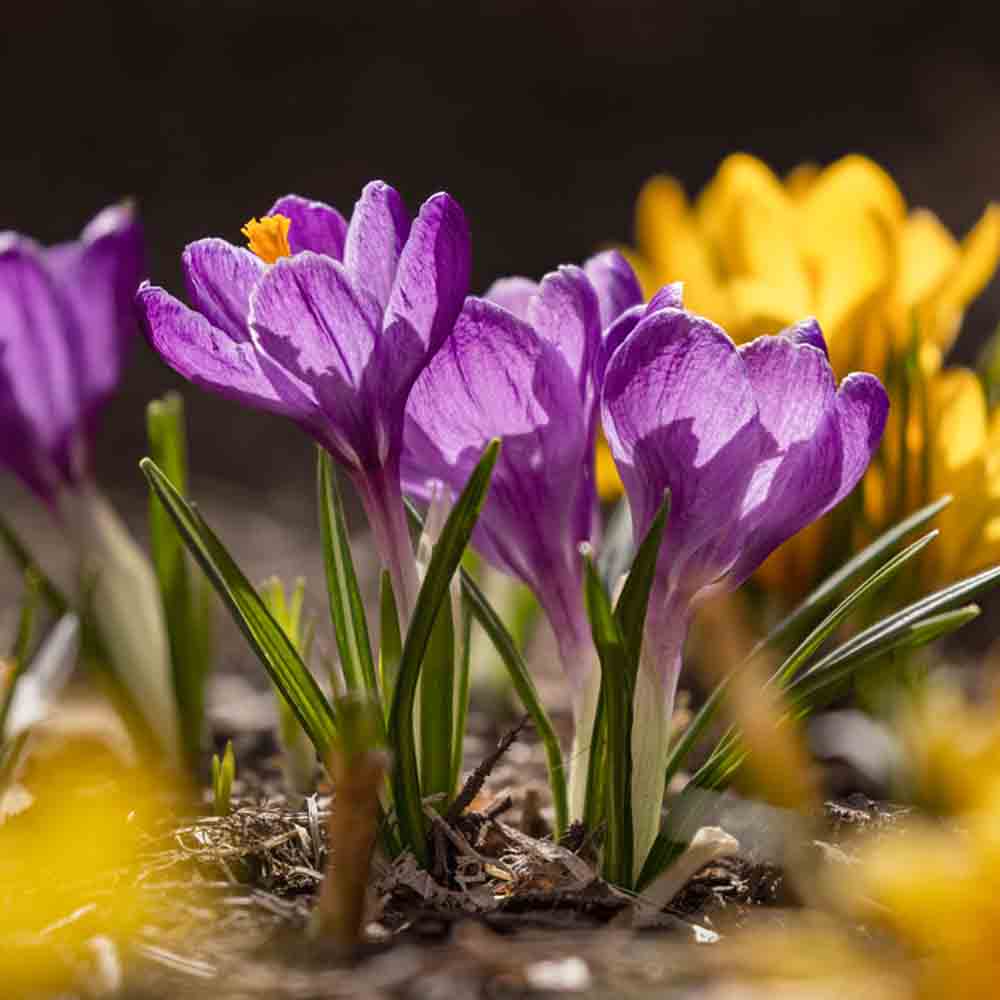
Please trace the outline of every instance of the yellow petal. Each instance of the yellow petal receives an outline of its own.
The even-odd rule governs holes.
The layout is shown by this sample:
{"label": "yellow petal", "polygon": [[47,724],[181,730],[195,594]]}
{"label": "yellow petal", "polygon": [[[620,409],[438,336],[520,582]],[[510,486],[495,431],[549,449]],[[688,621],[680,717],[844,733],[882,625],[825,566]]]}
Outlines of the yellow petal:
{"label": "yellow petal", "polygon": [[684,281],[685,306],[695,312],[704,315],[725,327],[729,318],[727,296],[711,254],[711,250],[689,209],[684,191],[673,178],[661,175],[653,178],[642,188],[637,205],[636,231],[639,248],[646,262],[644,292],[648,297],[669,281]]}
{"label": "yellow petal", "polygon": [[602,500],[615,500],[623,494],[623,486],[609,447],[602,435],[597,441],[595,470],[597,491]]}
{"label": "yellow petal", "polygon": [[[874,313],[881,313],[896,274],[896,244],[890,224],[880,215],[872,211],[858,212],[840,207],[833,201],[823,200],[812,203],[805,214],[804,233],[811,246],[806,252],[815,279],[815,313],[827,335],[836,370],[840,376],[859,366],[861,358],[885,354],[892,331],[882,323],[864,322]],[[882,370],[880,359],[875,371]]]}
{"label": "yellow petal", "polygon": [[781,182],[764,162],[747,154],[739,153],[729,156],[723,161],[712,180],[705,188],[697,200],[695,211],[699,224],[720,255],[725,255],[731,233],[733,211],[738,204],[746,200],[767,205],[784,202],[786,198]]}
{"label": "yellow petal", "polygon": [[899,275],[896,292],[897,299],[902,307],[909,310],[923,302],[940,287],[956,266],[959,256],[958,243],[936,216],[927,210],[920,209],[913,212],[904,223],[900,236]]}
{"label": "yellow petal", "polygon": [[976,558],[977,540],[987,520],[989,499],[984,491],[986,477],[988,432],[986,402],[981,384],[975,374],[967,369],[957,368],[944,371],[928,383],[928,410],[930,425],[930,491],[932,499],[947,493],[954,495],[953,503],[940,514],[941,538],[935,543],[939,582],[945,582],[977,567],[969,563]]}
{"label": "yellow petal", "polygon": [[962,242],[960,255],[956,266],[941,288],[934,304],[934,327],[928,334],[944,351],[950,346],[957,333],[963,311],[983,290],[995,273],[1000,255],[1000,204],[995,203],[990,205]]}
{"label": "yellow petal", "polygon": [[785,179],[785,187],[788,194],[793,200],[799,200],[807,194],[821,173],[821,168],[817,164],[805,162],[794,167],[787,175]]}
{"label": "yellow petal", "polygon": [[770,283],[767,279],[737,278],[730,281],[730,324],[728,331],[735,341],[740,343],[758,336],[772,334],[804,318],[811,313],[810,305],[802,289],[797,292],[786,285]]}
{"label": "yellow petal", "polygon": [[805,202],[812,209],[822,208],[824,212],[874,210],[891,222],[902,224],[906,214],[905,200],[891,176],[872,160],[858,154],[849,154],[822,170],[809,189]]}

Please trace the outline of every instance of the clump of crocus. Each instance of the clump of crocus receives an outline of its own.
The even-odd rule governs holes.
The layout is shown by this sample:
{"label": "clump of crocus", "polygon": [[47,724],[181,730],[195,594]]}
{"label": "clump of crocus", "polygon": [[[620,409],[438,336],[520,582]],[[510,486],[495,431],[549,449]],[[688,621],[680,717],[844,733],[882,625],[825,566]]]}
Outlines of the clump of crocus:
{"label": "clump of crocus", "polygon": [[[726,159],[699,197],[691,203],[676,180],[662,175],[649,180],[640,194],[636,214],[636,249],[629,253],[648,295],[667,280],[683,280],[688,307],[725,327],[737,342],[789,325],[804,315],[816,315],[828,340],[832,364],[839,376],[859,367],[879,374],[899,405],[901,398],[894,373],[917,339],[917,356],[928,396],[952,395],[957,381],[968,381],[964,371],[939,375],[942,359],[956,339],[965,309],[987,284],[1000,258],[1000,206],[992,204],[960,244],[929,210],[909,208],[891,177],[871,160],[853,154],[823,169],[803,164],[782,181],[762,161],[739,153]],[[932,468],[929,501],[955,488],[947,483],[959,466],[971,496],[987,498],[970,511],[953,505],[944,525],[945,546],[921,568],[929,583],[939,583],[986,565],[996,557],[992,508],[996,494],[986,468],[990,455],[979,402],[966,385],[961,428],[946,438],[926,435],[916,427],[908,435],[905,459],[872,465],[883,476],[866,491],[866,509],[873,536],[925,503],[923,490],[899,491],[891,504],[879,500],[887,482],[900,478],[903,461],[913,470]],[[765,564],[757,578],[770,589],[797,597],[828,569],[825,557],[835,540],[830,523],[822,523],[786,544]],[[919,420],[918,407],[896,406],[897,419]],[[615,482],[609,477],[606,496],[615,494]]]}
{"label": "clump of crocus", "polygon": [[819,326],[810,319],[775,336],[763,336],[739,348],[715,323],[675,307],[659,307],[656,298],[607,364],[601,399],[603,428],[627,493],[637,541],[645,536],[667,490],[671,491],[671,512],[646,619],[634,701],[632,765],[632,803],[636,860],[642,863],[658,829],[671,717],[686,634],[696,606],[708,596],[738,587],[779,544],[832,508],[857,485],[880,441],[888,410],[888,398],[878,379],[868,374],[850,374],[838,388]]}
{"label": "clump of crocus", "polygon": [[459,493],[487,443],[498,436],[504,443],[472,541],[490,563],[524,582],[534,591],[553,629],[564,671],[571,685],[576,734],[570,807],[574,818],[582,815],[587,754],[599,677],[583,597],[581,542],[594,542],[597,531],[593,459],[599,387],[605,345],[621,338],[629,311],[641,302],[641,294],[629,265],[615,251],[592,259],[583,269],[566,265],[537,283],[521,277],[496,282],[482,298],[469,298],[448,340],[417,381],[407,411],[403,475],[408,493],[427,501],[437,481]]}
{"label": "clump of crocus", "polygon": [[450,332],[466,295],[470,263],[469,236],[464,214],[445,192],[429,198],[412,221],[398,192],[378,180],[366,185],[348,223],[335,208],[293,195],[279,199],[267,215],[244,226],[249,250],[218,239],[202,239],[185,248],[183,261],[190,308],[160,288],[146,285],[137,296],[151,343],[171,366],[195,383],[243,403],[294,419],[340,462],[358,490],[385,567],[389,570],[403,619],[408,619],[416,597],[417,579],[399,478],[404,408],[414,382]]}
{"label": "clump of crocus", "polygon": [[141,277],[143,254],[141,229],[131,204],[122,204],[105,209],[89,223],[78,240],[46,248],[17,233],[0,234],[0,461],[46,504],[77,554],[82,600],[91,608],[101,641],[119,679],[170,755],[178,752],[178,729],[171,684],[169,650],[157,585],[150,566],[96,486],[93,476],[93,439],[100,412],[117,385],[127,350],[136,331],[133,296]]}

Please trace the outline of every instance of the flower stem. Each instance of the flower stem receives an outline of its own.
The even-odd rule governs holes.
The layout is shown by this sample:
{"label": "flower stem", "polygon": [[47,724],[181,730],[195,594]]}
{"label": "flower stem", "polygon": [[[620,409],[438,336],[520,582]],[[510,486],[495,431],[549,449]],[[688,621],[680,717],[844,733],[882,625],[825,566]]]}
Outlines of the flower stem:
{"label": "flower stem", "polygon": [[383,566],[390,575],[400,619],[400,630],[404,636],[415,606],[419,585],[415,557],[399,480],[398,468],[393,464],[368,472],[355,472],[352,476],[368,519]]}

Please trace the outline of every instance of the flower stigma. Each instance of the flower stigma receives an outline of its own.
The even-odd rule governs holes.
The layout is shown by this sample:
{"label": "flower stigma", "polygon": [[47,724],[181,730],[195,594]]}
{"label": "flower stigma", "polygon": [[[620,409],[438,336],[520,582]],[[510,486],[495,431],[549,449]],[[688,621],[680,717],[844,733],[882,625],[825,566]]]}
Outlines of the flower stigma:
{"label": "flower stigma", "polygon": [[263,216],[259,221],[256,217],[250,219],[242,228],[241,233],[248,239],[248,248],[267,264],[274,264],[278,259],[292,255],[288,237],[291,221],[288,217],[279,214]]}

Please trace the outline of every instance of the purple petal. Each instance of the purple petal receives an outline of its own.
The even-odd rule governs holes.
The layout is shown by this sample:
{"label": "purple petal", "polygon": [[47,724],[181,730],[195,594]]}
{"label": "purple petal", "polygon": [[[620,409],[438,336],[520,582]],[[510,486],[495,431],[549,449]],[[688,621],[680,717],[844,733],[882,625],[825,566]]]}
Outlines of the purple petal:
{"label": "purple petal", "polygon": [[169,365],[192,382],[226,397],[262,409],[302,420],[315,410],[315,403],[294,386],[288,386],[286,392],[279,392],[263,370],[254,344],[249,341],[236,341],[211,325],[204,317],[158,287],[144,284],[137,295],[137,303],[150,343]]}
{"label": "purple petal", "polygon": [[651,313],[664,308],[683,309],[683,282],[677,281],[666,285],[656,292],[647,305],[646,312]]}
{"label": "purple petal", "polygon": [[315,384],[331,371],[351,385],[359,386],[375,342],[377,317],[370,301],[358,296],[343,266],[329,257],[307,251],[292,257],[280,259],[270,268],[254,289],[250,302],[250,324],[258,338],[262,351],[306,384]]}
{"label": "purple petal", "polygon": [[143,276],[144,252],[142,229],[131,203],[123,203],[104,209],[85,228],[79,241],[65,244],[44,251],[45,262],[55,276],[60,292],[74,313],[81,336],[74,350],[79,359],[76,374],[82,404],[90,417],[107,398],[118,383],[127,350],[138,330],[134,307],[134,295]]}
{"label": "purple petal", "polygon": [[467,293],[471,262],[470,239],[467,222],[460,206],[447,194],[440,193],[427,200],[421,209],[403,249],[384,320],[383,330],[377,349],[381,392],[388,398],[399,395],[400,414],[413,382],[429,357],[437,351],[454,326]]}
{"label": "purple petal", "polygon": [[501,306],[523,321],[527,321],[529,300],[537,294],[539,287],[538,283],[527,278],[518,276],[497,279],[481,297]]}
{"label": "purple petal", "polygon": [[669,535],[662,564],[673,574],[688,573],[684,585],[693,592],[727,570],[739,551],[738,519],[740,506],[754,470],[774,446],[760,422],[756,401],[740,355],[727,335],[711,322],[682,311],[665,309],[646,317],[611,357],[605,377],[602,402],[603,427],[630,500],[636,537],[642,538],[668,487],[672,495]]}
{"label": "purple petal", "polygon": [[837,394],[836,407],[843,448],[843,460],[840,486],[828,509],[837,504],[852,491],[864,474],[880,444],[889,412],[889,398],[879,379],[869,373],[851,373],[842,381]]}
{"label": "purple petal", "polygon": [[778,336],[760,337],[738,348],[756,397],[762,423],[783,451],[796,442],[812,438],[832,406],[836,390],[834,375],[826,355],[807,341],[793,339],[783,334]]}
{"label": "purple petal", "polygon": [[255,254],[216,237],[197,241],[187,246],[182,256],[182,264],[188,296],[194,308],[207,318],[209,323],[225,333],[235,342],[249,341],[250,337],[248,321],[250,293],[268,268]]}
{"label": "purple petal", "polygon": [[251,295],[251,326],[259,343],[264,371],[275,384],[281,375],[309,388],[326,417],[325,444],[347,465],[366,468],[384,463],[390,450],[399,451],[402,432],[402,410],[385,413],[379,408],[379,383],[370,367],[381,317],[373,300],[356,292],[343,265],[331,258],[308,251],[276,261]]}
{"label": "purple petal", "polygon": [[609,250],[593,256],[584,263],[584,270],[597,294],[600,309],[601,325],[605,330],[627,310],[643,302],[643,295],[637,278],[632,268],[622,254],[615,250]]}
{"label": "purple petal", "polygon": [[381,181],[373,181],[366,185],[354,209],[346,235],[343,260],[356,288],[371,296],[382,311],[386,308],[392,291],[399,259],[410,229],[410,220],[401,197],[393,188]]}
{"label": "purple petal", "polygon": [[829,356],[827,345],[818,321],[814,318],[810,317],[782,331],[779,335],[789,339],[795,343],[808,344],[822,352],[825,356]]}
{"label": "purple petal", "polygon": [[78,352],[82,339],[80,328],[66,301],[60,294],[53,276],[44,264],[40,250],[31,242],[12,234],[0,237],[0,348],[7,377],[5,409],[20,412],[41,448],[55,461],[54,451],[60,447],[82,418],[77,373],[83,360]]}
{"label": "purple petal", "polygon": [[294,194],[289,194],[277,200],[267,214],[272,215],[280,214],[292,220],[287,238],[293,254],[308,250],[323,254],[338,260],[343,260],[348,225],[340,212],[322,202],[310,200]]}
{"label": "purple petal", "polygon": [[407,409],[403,471],[407,491],[426,499],[429,479],[444,481],[456,494],[463,488],[486,443],[499,436],[504,443],[474,539],[488,559],[537,588],[543,587],[546,574],[564,575],[575,562],[575,545],[579,540],[568,527],[583,480],[582,469],[589,447],[578,391],[572,372],[557,350],[532,329],[495,304],[470,297],[450,337],[415,384]]}
{"label": "purple petal", "polygon": [[558,271],[547,274],[541,282],[538,293],[528,304],[528,321],[540,335],[559,349],[577,380],[582,399],[590,401],[593,397],[593,371],[601,340],[601,321],[597,295],[583,270],[574,266],[561,266]]}
{"label": "purple petal", "polygon": [[618,348],[632,332],[644,316],[647,308],[641,304],[626,311],[604,332],[602,343],[596,359],[594,369],[596,386],[600,387],[603,383],[608,362]]}
{"label": "purple petal", "polygon": [[736,586],[750,575],[775,548],[838,504],[859,482],[881,438],[888,410],[888,399],[880,383],[871,375],[851,375],[835,392],[832,371],[824,354],[804,340],[798,344],[784,336],[760,338],[743,349],[765,424],[778,440],[780,456],[760,466],[744,503],[744,523],[748,530],[742,553],[732,572],[730,586]]}

